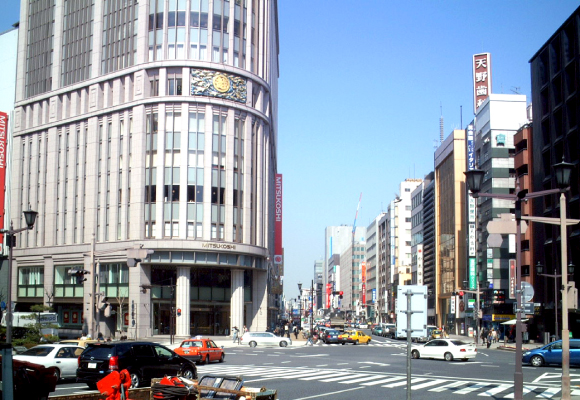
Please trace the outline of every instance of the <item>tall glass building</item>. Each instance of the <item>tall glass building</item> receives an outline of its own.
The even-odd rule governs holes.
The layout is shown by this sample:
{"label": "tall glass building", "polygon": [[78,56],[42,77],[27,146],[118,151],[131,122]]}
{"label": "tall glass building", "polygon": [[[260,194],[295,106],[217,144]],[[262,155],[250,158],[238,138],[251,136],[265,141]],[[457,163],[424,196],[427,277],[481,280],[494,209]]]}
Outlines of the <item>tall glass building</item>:
{"label": "tall glass building", "polygon": [[[63,335],[75,336],[82,331],[112,336],[124,330],[130,338],[172,333],[184,336],[199,334],[225,335],[235,326],[263,331],[278,314],[278,275],[274,269],[274,182],[277,171],[278,53],[277,0],[22,0],[12,148],[11,218],[17,226],[28,206],[40,213],[33,229],[17,235],[12,276],[13,299],[17,311],[26,311],[32,304],[48,304],[58,313]],[[77,283],[76,270],[89,271],[84,282]],[[136,249],[151,249],[154,253],[142,255]],[[136,267],[128,267],[128,258],[136,259]]]}

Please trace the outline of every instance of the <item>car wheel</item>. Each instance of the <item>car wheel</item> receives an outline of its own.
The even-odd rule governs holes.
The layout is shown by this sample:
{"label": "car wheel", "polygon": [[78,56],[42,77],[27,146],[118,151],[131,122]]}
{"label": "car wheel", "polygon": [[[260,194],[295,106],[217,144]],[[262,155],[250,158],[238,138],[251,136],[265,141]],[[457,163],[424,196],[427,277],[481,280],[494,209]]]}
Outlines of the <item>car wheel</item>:
{"label": "car wheel", "polygon": [[223,363],[225,358],[225,354],[223,353],[222,353],[220,358],[219,361],[221,363]]}
{"label": "car wheel", "polygon": [[194,371],[190,368],[187,368],[182,371],[181,376],[186,379],[192,380],[196,378],[196,375]]}
{"label": "car wheel", "polygon": [[354,345],[358,345],[359,343],[359,342],[357,339],[354,343]]}
{"label": "car wheel", "polygon": [[418,359],[420,358],[420,354],[418,350],[413,350],[411,353],[411,357],[414,359]]}
{"label": "car wheel", "polygon": [[281,346],[279,347],[287,347],[288,343],[285,341],[281,341],[279,345]]}
{"label": "car wheel", "polygon": [[95,383],[87,383],[88,388],[91,390],[96,390],[97,388],[97,384]]}
{"label": "car wheel", "polygon": [[448,352],[444,354],[444,357],[445,361],[452,361],[453,359],[453,355],[450,353]]}
{"label": "car wheel", "polygon": [[249,342],[249,346],[252,347],[256,347],[257,345],[258,344],[254,341],[250,341],[252,342]]}
{"label": "car wheel", "polygon": [[200,362],[203,365],[208,363],[208,358],[207,354],[204,358],[202,355],[202,358]]}
{"label": "car wheel", "polygon": [[56,379],[57,384],[60,380],[60,370],[58,368],[54,368],[54,376]]}
{"label": "car wheel", "polygon": [[343,345],[345,345],[345,342],[340,343]]}
{"label": "car wheel", "polygon": [[536,355],[532,357],[530,361],[531,365],[535,367],[540,367],[544,365],[544,360],[541,356],[537,355]]}
{"label": "car wheel", "polygon": [[137,373],[133,372],[131,372],[130,375],[131,380],[131,384],[130,388],[137,388],[140,386],[141,382],[140,377]]}
{"label": "car wheel", "polygon": [[370,338],[366,343],[366,345],[370,344],[371,340]]}

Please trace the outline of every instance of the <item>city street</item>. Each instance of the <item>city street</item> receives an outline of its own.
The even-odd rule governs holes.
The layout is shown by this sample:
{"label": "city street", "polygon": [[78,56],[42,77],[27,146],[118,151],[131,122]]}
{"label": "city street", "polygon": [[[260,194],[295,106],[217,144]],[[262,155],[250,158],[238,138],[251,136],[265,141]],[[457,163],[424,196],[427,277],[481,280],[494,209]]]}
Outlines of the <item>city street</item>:
{"label": "city street", "polygon": [[[242,376],[247,387],[264,387],[277,390],[279,399],[284,400],[319,399],[347,400],[367,398],[385,398],[387,393],[390,398],[403,398],[406,394],[406,342],[374,337],[370,345],[318,345],[310,346],[298,345],[285,348],[273,347],[259,347],[225,346],[226,358],[223,364],[216,363],[198,366],[198,373],[200,377],[206,374]],[[423,359],[412,360],[412,399],[446,399],[463,396],[496,399],[513,397],[514,352],[502,350],[479,348],[477,358],[466,362],[458,361],[449,362]],[[524,366],[524,397],[528,399],[537,398],[556,399],[560,397],[561,369],[556,367],[535,368]],[[58,385],[55,395],[89,393],[87,386],[69,381]],[[571,372],[573,388],[580,383],[580,371],[573,368]],[[580,396],[580,389],[572,389],[572,396]]]}

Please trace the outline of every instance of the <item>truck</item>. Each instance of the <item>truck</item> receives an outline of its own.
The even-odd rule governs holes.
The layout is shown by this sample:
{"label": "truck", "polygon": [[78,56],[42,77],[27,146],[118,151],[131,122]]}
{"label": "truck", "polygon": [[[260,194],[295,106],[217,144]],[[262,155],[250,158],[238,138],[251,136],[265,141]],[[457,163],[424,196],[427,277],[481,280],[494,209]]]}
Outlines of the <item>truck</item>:
{"label": "truck", "polygon": [[422,340],[427,337],[427,286],[419,285],[399,285],[397,288],[397,301],[396,312],[397,316],[396,323],[396,333],[397,339],[403,339],[407,338],[408,321],[407,316],[407,312],[408,298],[407,293],[411,293],[411,307],[409,311],[411,311],[411,339],[414,341]]}
{"label": "truck", "polygon": [[[39,323],[40,323],[40,333],[45,336],[47,335],[58,336],[58,329],[59,325],[58,320],[58,314],[54,312],[12,312],[12,325],[15,335],[18,336],[23,333],[26,329]],[[4,312],[0,323],[4,328],[6,325],[6,313]]]}

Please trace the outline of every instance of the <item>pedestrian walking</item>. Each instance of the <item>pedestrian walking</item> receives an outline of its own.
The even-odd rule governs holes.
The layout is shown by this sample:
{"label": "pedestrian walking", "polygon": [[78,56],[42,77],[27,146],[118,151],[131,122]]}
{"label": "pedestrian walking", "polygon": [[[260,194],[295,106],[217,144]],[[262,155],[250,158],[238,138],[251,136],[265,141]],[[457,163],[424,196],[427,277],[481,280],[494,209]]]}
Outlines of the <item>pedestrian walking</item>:
{"label": "pedestrian walking", "polygon": [[307,343],[306,341],[305,345],[309,345],[311,346],[313,345],[312,336],[309,331],[304,331],[304,334],[307,338]]}
{"label": "pedestrian walking", "polygon": [[295,339],[298,339],[298,329],[296,325],[294,325],[293,330],[294,336],[295,334]]}
{"label": "pedestrian walking", "polygon": [[238,326],[234,326],[232,330],[233,339],[233,343],[236,343],[238,340],[238,335],[239,331],[237,327]]}
{"label": "pedestrian walking", "polygon": [[284,329],[285,335],[286,333],[287,338],[290,338],[290,334],[289,323],[287,323],[288,324],[285,324]]}
{"label": "pedestrian walking", "polygon": [[492,341],[492,331],[489,331],[487,338],[487,348],[490,348]]}
{"label": "pedestrian walking", "polygon": [[486,343],[487,335],[487,330],[484,328],[482,328],[481,333],[482,344],[485,344]]}
{"label": "pedestrian walking", "polygon": [[498,342],[497,329],[496,331],[494,327],[492,330],[492,341],[493,343],[497,343]]}
{"label": "pedestrian walking", "polygon": [[248,329],[245,324],[243,328],[243,333],[247,333],[248,331]]}

